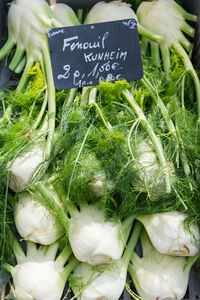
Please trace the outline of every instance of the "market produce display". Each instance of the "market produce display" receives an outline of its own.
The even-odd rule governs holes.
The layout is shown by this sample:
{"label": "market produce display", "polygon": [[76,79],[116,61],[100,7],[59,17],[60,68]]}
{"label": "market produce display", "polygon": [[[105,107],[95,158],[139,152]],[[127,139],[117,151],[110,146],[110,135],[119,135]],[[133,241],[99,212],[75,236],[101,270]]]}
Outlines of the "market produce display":
{"label": "market produce display", "polygon": [[[193,266],[199,273],[200,243],[200,159],[200,133],[199,128],[200,106],[200,84],[198,74],[190,60],[197,16],[187,13],[180,2],[172,0],[99,2],[90,9],[74,11],[64,3],[50,5],[44,0],[16,0],[8,7],[8,38],[0,52],[0,60],[11,61],[8,65],[19,80],[15,88],[7,86],[0,91],[1,108],[0,129],[0,215],[0,245],[1,299],[5,299],[5,290],[9,299],[59,300],[68,298],[68,291],[74,292],[70,299],[99,300],[118,300],[125,288],[133,299],[152,300],[164,299],[182,300],[187,290],[190,271]],[[116,82],[100,82],[99,85],[58,91],[54,85],[47,35],[48,28],[72,26],[127,19],[137,19],[144,75],[141,80],[128,82],[124,79]],[[136,244],[141,245],[142,253],[137,253]],[[8,278],[7,289],[4,283],[5,273]],[[128,272],[131,279],[127,281]]]}

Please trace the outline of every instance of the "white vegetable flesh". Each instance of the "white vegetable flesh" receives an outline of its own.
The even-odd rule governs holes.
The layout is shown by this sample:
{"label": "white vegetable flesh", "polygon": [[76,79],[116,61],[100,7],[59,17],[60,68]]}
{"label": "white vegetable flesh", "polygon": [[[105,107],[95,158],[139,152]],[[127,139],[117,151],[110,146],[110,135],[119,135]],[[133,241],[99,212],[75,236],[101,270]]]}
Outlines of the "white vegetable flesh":
{"label": "white vegetable flesh", "polygon": [[84,23],[88,24],[106,22],[121,20],[128,19],[135,19],[137,24],[139,33],[144,36],[156,42],[157,42],[163,39],[162,37],[148,30],[139,24],[135,13],[130,6],[130,5],[125,2],[120,1],[115,1],[107,2],[103,1],[98,3],[94,5],[87,15],[87,16]]}
{"label": "white vegetable flesh", "polygon": [[82,287],[83,289],[81,295],[75,297],[76,299],[87,300],[118,300],[123,291],[125,283],[126,277],[126,267],[123,267],[121,261],[118,261],[113,264],[95,267],[90,265],[86,263],[81,263],[74,269],[72,279],[72,288],[75,295],[77,296],[80,291]]}
{"label": "white vegetable flesh", "polygon": [[178,13],[178,11],[173,7],[174,1],[172,0],[155,0],[149,2],[143,1],[140,5],[137,11],[137,15],[140,23],[147,28],[152,31],[164,37],[168,47],[170,47],[176,41],[178,42],[183,36],[180,28],[184,22],[184,19],[182,15]]}
{"label": "white vegetable flesh", "polygon": [[[18,37],[20,33],[20,28],[22,9],[14,3],[12,3],[9,9],[8,14],[8,24],[9,38],[13,37],[12,38],[14,43],[16,43],[18,39]],[[17,19],[16,16],[16,15],[18,15]]]}
{"label": "white vegetable flesh", "polygon": [[95,174],[94,178],[90,183],[89,181],[89,186],[90,186],[95,196],[99,197],[104,195],[106,190],[111,190],[115,184],[111,181],[106,180],[106,175],[104,171],[100,171],[100,173]]}
{"label": "white vegetable flesh", "polygon": [[200,234],[198,226],[196,223],[190,225],[188,231],[184,226],[184,220],[186,219],[187,215],[183,213],[175,211],[171,211],[173,212],[160,213],[143,216],[139,216],[138,220],[143,223],[144,226],[154,247],[161,253],[170,255],[183,256],[194,256],[199,251],[200,239]]}
{"label": "white vegetable flesh", "polygon": [[63,26],[72,26],[72,24],[75,25],[80,25],[80,23],[79,23],[75,13],[71,7],[63,3],[58,3],[50,6],[51,10],[52,10],[55,17],[62,25]]}
{"label": "white vegetable flesh", "polygon": [[27,241],[27,254],[25,255],[17,240],[14,240],[14,244],[13,249],[17,260],[17,264],[14,268],[6,263],[5,267],[12,275],[13,279],[12,294],[16,300],[60,300],[61,298],[66,281],[70,273],[77,265],[78,261],[75,259],[71,259],[65,267],[64,266],[72,253],[71,249],[68,244],[61,252],[57,258],[56,256],[59,245],[58,243],[54,243],[49,246],[42,246],[38,247],[35,243]]}
{"label": "white vegetable flesh", "polygon": [[120,222],[105,222],[103,212],[95,206],[90,205],[82,208],[80,212],[76,213],[70,220],[69,227],[69,239],[73,252],[77,259],[83,262],[86,262],[93,265],[97,265],[107,263],[116,260],[120,259],[124,248],[122,239],[120,235]]}
{"label": "white vegetable flesh", "polygon": [[10,177],[9,187],[15,192],[19,192],[23,191],[26,186],[31,179],[38,166],[44,161],[44,146],[40,145],[42,146],[34,146],[31,150],[27,152],[23,155],[17,157],[14,161],[9,163],[8,166],[7,166],[11,173],[11,179]]}
{"label": "white vegetable flesh", "polygon": [[13,275],[13,279],[15,288],[13,292],[17,300],[23,300],[27,299],[34,300],[34,299],[41,300],[53,300],[60,299],[62,294],[63,290],[58,287],[63,286],[64,283],[60,274],[63,268],[52,261],[48,261],[43,263],[35,262],[29,262],[22,264],[17,265],[14,270]]}
{"label": "white vegetable flesh", "polygon": [[105,264],[100,266],[92,266],[86,263],[82,263],[77,266],[74,270],[72,276],[71,285],[74,293],[77,299],[88,300],[98,300],[102,299],[107,300],[115,300],[119,299],[123,291],[126,279],[127,272],[128,266],[141,231],[142,225],[140,222],[136,222],[135,226],[121,259],[109,264]]}
{"label": "white vegetable flesh", "polygon": [[139,258],[135,253],[133,256],[132,261],[132,265],[129,266],[129,271],[133,280],[138,293],[143,300],[153,300],[157,299],[162,300],[182,300],[186,292],[189,278],[189,274],[191,266],[186,267],[186,258],[182,257],[175,257],[163,254],[160,253],[153,248],[149,241],[148,237],[142,242],[143,257]]}
{"label": "white vegetable flesh", "polygon": [[49,245],[53,243],[62,236],[63,232],[63,226],[59,225],[55,217],[47,208],[43,206],[29,194],[25,192],[25,194],[20,195],[15,209],[15,221],[16,227],[19,233],[23,239],[28,240],[45,245]]}
{"label": "white vegetable flesh", "polygon": [[[165,195],[165,181],[162,170],[157,157],[156,153],[153,148],[153,146],[150,140],[149,141],[145,140],[138,143],[135,148],[137,164],[134,168],[136,172],[136,176],[132,183],[134,187],[142,192],[147,192],[151,200],[158,200],[160,196]],[[168,163],[168,172],[170,176],[172,182],[173,182],[175,173],[174,169],[172,164]]]}
{"label": "white vegetable flesh", "polygon": [[96,4],[95,4],[89,12],[86,18],[85,23],[89,24],[102,22],[106,22],[119,20],[133,18],[137,20],[137,18],[135,13],[130,7],[130,5],[124,2],[118,1],[112,1],[108,3],[107,3],[103,1]]}

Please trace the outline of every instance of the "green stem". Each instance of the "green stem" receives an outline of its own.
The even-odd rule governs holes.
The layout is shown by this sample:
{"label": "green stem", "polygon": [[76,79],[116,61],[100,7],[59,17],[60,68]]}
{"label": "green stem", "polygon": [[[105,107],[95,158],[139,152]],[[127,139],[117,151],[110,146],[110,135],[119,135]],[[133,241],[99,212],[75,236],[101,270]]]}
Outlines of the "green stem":
{"label": "green stem", "polygon": [[136,125],[137,127],[139,123],[139,119],[137,119],[132,125],[129,131],[129,133],[127,139],[128,148],[131,155],[131,157],[135,164],[137,164],[137,162],[134,156],[131,145],[131,136],[134,129],[135,131]]}
{"label": "green stem", "polygon": [[185,96],[184,98],[185,94],[185,82],[186,76],[184,73],[181,86],[181,105],[183,110],[185,110]]}
{"label": "green stem", "polygon": [[83,9],[78,9],[77,12],[77,17],[80,23],[81,25],[83,21]]}
{"label": "green stem", "polygon": [[58,242],[54,242],[54,243],[48,246],[43,246],[46,248],[45,251],[45,259],[47,260],[54,261],[59,247],[59,243]]}
{"label": "green stem", "polygon": [[184,272],[186,269],[190,270],[193,265],[200,257],[200,250],[195,256],[191,257],[188,258],[186,263],[184,267]]}
{"label": "green stem", "polygon": [[148,47],[149,41],[147,38],[143,37],[141,39],[140,49],[141,47],[141,54],[145,57],[147,54]]}
{"label": "green stem", "polygon": [[189,161],[186,154],[184,144],[182,139],[180,133],[178,125],[176,125],[176,131],[178,139],[180,144],[181,150],[180,156],[181,160],[184,170],[186,177],[188,177],[189,176],[191,172],[190,171]]}
{"label": "green stem", "polygon": [[9,65],[9,67],[13,72],[14,70],[15,69],[22,59],[24,55],[24,48],[21,48],[18,44],[17,47],[15,51],[15,53]]}
{"label": "green stem", "polygon": [[155,64],[155,65],[159,67],[160,65],[160,58],[159,45],[156,43],[151,41],[150,43],[151,47],[151,53],[153,61]]}
{"label": "green stem", "polygon": [[34,63],[34,60],[31,58],[29,58],[26,63],[26,65],[21,78],[18,85],[16,89],[17,92],[22,92],[26,85],[29,73],[30,70]]}
{"label": "green stem", "polygon": [[48,135],[45,152],[45,158],[47,159],[50,157],[53,139],[54,135],[55,125],[56,107],[55,94],[55,90],[53,76],[51,64],[50,56],[47,45],[47,40],[43,48],[43,56],[45,71],[45,75],[47,84],[48,102]]}
{"label": "green stem", "polygon": [[128,270],[128,266],[132,256],[134,249],[136,245],[141,232],[142,227],[142,223],[141,223],[138,221],[136,221],[136,223],[134,227],[133,232],[132,232],[130,240],[129,240],[126,248],[124,252],[122,258],[123,264]]}
{"label": "green stem", "polygon": [[51,21],[52,27],[63,27],[63,24],[62,24],[58,21],[56,19],[52,19]]}
{"label": "green stem", "polygon": [[3,268],[13,275],[14,273],[15,268],[12,266],[6,263],[4,263],[3,266]]}
{"label": "green stem", "polygon": [[171,192],[171,187],[170,178],[169,176],[167,162],[166,162],[163,148],[159,138],[156,135],[152,127],[146,118],[143,112],[135,100],[132,94],[127,90],[126,90],[122,92],[122,93],[127,102],[131,105],[137,115],[138,116],[141,123],[147,132],[150,137],[152,142],[154,146],[160,162],[162,169],[166,185],[166,192],[169,193]]}
{"label": "green stem", "polygon": [[90,106],[94,106],[98,113],[101,119],[105,126],[110,132],[112,131],[112,127],[110,123],[106,121],[104,116],[100,108],[96,102],[97,88],[92,88],[90,92],[89,100],[89,104]]}
{"label": "green stem", "polygon": [[195,22],[197,21],[197,16],[193,14],[191,14],[189,13],[178,4],[174,1],[173,4],[174,8],[177,10],[178,14],[184,17],[184,19],[189,20]]}
{"label": "green stem", "polygon": [[164,70],[166,74],[166,78],[167,77],[169,76],[171,63],[170,62],[170,54],[169,49],[166,43],[164,42],[163,41],[160,45],[160,46],[162,57]]}
{"label": "green stem", "polygon": [[44,198],[45,202],[50,209],[51,210],[55,213],[56,216],[61,222],[66,231],[67,233],[68,231],[68,226],[69,220],[66,213],[64,211],[62,207],[62,205],[58,204],[55,200],[51,195],[49,192],[49,191],[42,182],[38,182],[35,186],[36,190],[38,190],[42,196]]}
{"label": "green stem", "polygon": [[19,264],[23,262],[25,258],[25,256],[24,252],[21,247],[19,243],[15,237],[13,239],[13,251],[15,256],[18,263]]}
{"label": "green stem", "polygon": [[[130,275],[133,282],[136,283],[136,270],[132,263],[129,263],[128,268],[128,272]],[[139,256],[133,251],[131,259],[131,261],[137,264],[137,263],[140,264],[141,260]]]}
{"label": "green stem", "polygon": [[27,60],[27,56],[25,55],[17,66],[14,71],[16,74],[20,74],[24,68],[26,64]]}
{"label": "green stem", "polygon": [[[128,284],[127,282],[125,285],[125,287],[130,296],[135,300],[144,300],[142,298],[132,291],[129,285]],[[134,277],[130,277],[132,278],[132,282]]]}
{"label": "green stem", "polygon": [[80,262],[74,257],[72,257],[67,265],[67,267],[66,265],[63,271],[63,275],[65,276],[65,280],[67,280],[67,279],[70,274],[74,269]]}
{"label": "green stem", "polygon": [[75,98],[75,97],[77,93],[78,88],[77,90],[77,88],[74,88],[70,89],[68,94],[64,102],[63,106],[63,110],[66,111],[69,107]]}
{"label": "green stem", "polygon": [[92,105],[94,105],[98,113],[106,128],[111,132],[112,130],[112,125],[108,122],[106,121],[104,116],[100,108],[96,102]]}
{"label": "green stem", "polygon": [[7,55],[10,53],[15,44],[13,40],[10,38],[9,38],[5,44],[0,50],[0,60],[1,60]]}
{"label": "green stem", "polygon": [[[140,236],[140,240],[142,249],[142,256],[144,257],[148,257],[149,253],[152,253],[156,251],[154,248],[154,247],[145,229],[143,229]],[[133,260],[134,262],[134,259]]]}
{"label": "green stem", "polygon": [[132,216],[127,217],[123,222],[121,226],[122,228],[122,237],[125,244],[126,244],[127,241],[131,230],[131,228],[133,224],[134,218],[135,220],[136,215],[132,215]]}
{"label": "green stem", "polygon": [[89,95],[91,88],[92,87],[83,87],[82,91],[80,104],[81,106],[89,104],[88,103],[89,99]]}
{"label": "green stem", "polygon": [[67,198],[65,190],[63,186],[60,182],[57,181],[57,182],[52,183],[60,198],[63,204],[66,208],[66,209],[69,213],[71,217],[72,217],[79,212],[79,211],[75,205]]}
{"label": "green stem", "polygon": [[192,45],[183,35],[179,40],[179,41],[183,47],[184,47],[187,52],[189,52],[192,46]]}
{"label": "green stem", "polygon": [[68,260],[69,258],[72,254],[72,250],[70,246],[68,244],[62,251],[56,259],[56,264],[57,262],[60,266],[64,266],[64,265]]}
{"label": "green stem", "polygon": [[139,34],[147,38],[152,41],[157,42],[159,42],[163,40],[163,37],[154,33],[142,26],[142,25],[138,23],[138,30]]}
{"label": "green stem", "polygon": [[78,154],[74,163],[74,164],[71,176],[69,181],[68,188],[67,198],[69,198],[70,191],[72,182],[76,167],[77,164],[80,156],[82,152],[86,142],[88,136],[91,129],[93,125],[93,123],[91,124],[90,125],[85,135],[80,148]]}
{"label": "green stem", "polygon": [[2,117],[0,119],[0,125],[7,123],[7,122],[11,124],[11,122],[10,118],[12,113],[12,107],[13,106],[9,105],[4,112]]}
{"label": "green stem", "polygon": [[191,62],[187,54],[183,48],[179,43],[175,42],[172,46],[177,53],[179,54],[182,59],[185,66],[186,70],[191,76],[194,82],[195,86],[197,100],[198,106],[198,124],[200,121],[200,82],[196,72],[195,71]]}
{"label": "green stem", "polygon": [[181,25],[181,27],[180,27],[182,31],[186,33],[188,35],[193,38],[195,34],[195,29],[187,23],[184,21]]}
{"label": "green stem", "polygon": [[143,84],[149,91],[151,95],[153,100],[159,108],[164,119],[167,125],[169,131],[172,136],[177,139],[176,134],[176,130],[171,118],[169,115],[168,111],[166,107],[161,99],[155,91],[153,87],[147,77],[146,78],[145,74],[141,80],[141,81]]}
{"label": "green stem", "polygon": [[37,129],[37,128],[39,125],[44,115],[44,111],[45,112],[48,100],[48,97],[47,90],[45,90],[45,95],[41,109],[39,115],[38,115],[36,120],[33,126],[33,129]]}
{"label": "green stem", "polygon": [[148,90],[150,91],[152,98],[156,104],[159,108],[164,119],[170,134],[171,134],[175,141],[179,143],[181,148],[181,159],[182,163],[185,173],[185,174],[187,177],[190,173],[189,161],[186,154],[183,141],[180,135],[176,129],[174,124],[169,114],[167,109],[162,100],[155,92],[154,89],[149,81],[145,75],[144,76],[142,80],[141,78],[141,81]]}
{"label": "green stem", "polygon": [[27,247],[26,256],[32,258],[36,255],[37,248],[36,247],[36,243],[29,241],[26,242]]}

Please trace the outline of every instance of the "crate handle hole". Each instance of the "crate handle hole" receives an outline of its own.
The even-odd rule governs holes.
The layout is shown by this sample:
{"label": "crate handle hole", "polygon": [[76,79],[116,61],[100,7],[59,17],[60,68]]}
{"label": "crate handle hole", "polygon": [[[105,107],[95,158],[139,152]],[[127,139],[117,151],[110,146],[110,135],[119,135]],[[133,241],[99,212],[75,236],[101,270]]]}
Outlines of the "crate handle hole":
{"label": "crate handle hole", "polygon": [[195,295],[195,299],[200,299],[200,297],[197,295]]}

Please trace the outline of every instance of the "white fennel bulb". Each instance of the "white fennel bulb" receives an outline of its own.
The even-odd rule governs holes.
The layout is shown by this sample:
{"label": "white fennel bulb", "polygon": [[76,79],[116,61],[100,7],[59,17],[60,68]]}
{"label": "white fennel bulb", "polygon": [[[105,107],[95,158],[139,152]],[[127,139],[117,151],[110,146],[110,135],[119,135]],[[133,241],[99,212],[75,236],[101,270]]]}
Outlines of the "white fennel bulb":
{"label": "white fennel bulb", "polygon": [[56,242],[50,246],[41,246],[37,248],[36,244],[31,242],[27,242],[27,252],[26,256],[16,240],[14,243],[14,250],[17,261],[17,265],[13,267],[7,264],[4,266],[12,275],[13,281],[12,294],[16,300],[31,300],[35,299],[40,300],[60,300],[62,295],[65,284],[68,277],[71,272],[78,263],[78,261],[73,257],[64,268],[66,262],[72,253],[69,245],[64,248],[56,259],[56,254],[59,246]]}
{"label": "white fennel bulb", "polygon": [[137,19],[135,12],[131,9],[130,5],[124,2],[118,1],[112,1],[108,3],[103,1],[96,4],[95,4],[89,12],[86,18],[85,23],[89,24],[103,22],[113,21],[132,18]]}
{"label": "white fennel bulb", "polygon": [[[24,299],[52,300],[60,299],[61,295],[62,294],[58,288],[59,285],[63,283],[59,273],[63,270],[52,261],[47,262],[43,262],[42,264],[37,262],[28,262],[24,264],[17,265],[14,270],[13,275],[14,284],[16,287],[13,294],[17,297],[15,298],[21,300]],[[29,293],[32,291],[32,294]]]}
{"label": "white fennel bulb", "polygon": [[23,239],[33,241],[33,242],[45,245],[49,245],[55,242],[59,238],[63,235],[63,228],[57,221],[55,216],[46,207],[42,205],[29,194],[25,193],[20,195],[16,204],[15,211],[15,224],[17,229],[19,233],[23,238]]}
{"label": "white fennel bulb", "polygon": [[143,224],[154,247],[161,253],[170,255],[183,256],[194,256],[199,251],[200,239],[200,232],[197,224],[194,223],[189,226],[188,231],[184,225],[184,221],[187,217],[187,215],[183,213],[176,211],[171,211],[173,212],[159,213],[143,216],[139,216],[138,220],[143,223]]}
{"label": "white fennel bulb", "polygon": [[[23,11],[22,11],[21,7],[18,6],[13,2],[10,7],[8,13],[8,25],[9,39],[12,39],[13,43],[16,43],[18,39],[19,33],[20,35],[21,21],[21,15]],[[19,17],[16,17],[17,16]]]}
{"label": "white fennel bulb", "polygon": [[73,252],[77,259],[83,262],[86,262],[93,265],[97,265],[107,263],[116,260],[120,259],[124,248],[123,242],[121,236],[120,229],[121,227],[119,222],[110,221],[108,222],[105,221],[103,212],[95,206],[89,205],[91,206],[82,207],[80,212],[75,213],[70,219],[69,228],[69,239]]}
{"label": "white fennel bulb", "polygon": [[87,16],[84,23],[88,24],[106,22],[121,20],[128,19],[136,19],[135,23],[138,27],[138,31],[141,35],[146,37],[153,41],[158,42],[163,39],[161,36],[154,33],[150,31],[144,27],[140,24],[138,22],[137,16],[130,6],[130,5],[125,2],[120,1],[113,1],[107,2],[103,1],[99,2],[93,6],[87,15]]}
{"label": "white fennel bulb", "polygon": [[[146,140],[138,143],[134,146],[137,164],[134,165],[134,168],[136,175],[133,181],[132,179],[132,184],[134,188],[142,192],[147,192],[151,200],[158,200],[160,196],[165,195],[165,179],[162,171],[162,167],[160,166],[158,158],[152,144],[150,140]],[[172,164],[168,162],[168,172],[172,183],[174,179],[175,171]]]}
{"label": "white fennel bulb", "polygon": [[86,263],[80,263],[74,270],[71,279],[71,286],[75,295],[77,299],[86,300],[94,300],[101,299],[118,300],[123,291],[126,279],[127,272],[128,266],[141,231],[142,226],[140,222],[136,222],[133,231],[124,251],[122,258],[109,264],[105,264],[100,266],[92,266]]}
{"label": "white fennel bulb", "polygon": [[190,271],[191,267],[194,262],[190,262],[187,258],[181,257],[171,256],[159,253],[152,245],[147,235],[143,231],[141,237],[143,256],[142,258],[138,257],[136,253],[134,253],[130,264],[128,270],[131,276],[138,293],[143,300],[153,300],[157,299],[164,300],[179,300],[183,299],[187,289]]}
{"label": "white fennel bulb", "polygon": [[41,145],[37,145],[33,147],[27,152],[22,155],[17,157],[16,159],[9,163],[7,167],[8,169],[11,173],[10,179],[9,186],[14,192],[20,192],[24,190],[26,186],[29,182],[34,174],[34,173],[39,166],[44,160],[44,146],[42,142]]}
{"label": "white fennel bulb", "polygon": [[47,2],[43,0],[33,0],[35,1],[27,0],[16,0],[16,4],[21,7],[24,8],[26,8],[32,12],[40,21],[38,21],[42,24],[45,24],[46,26],[51,27],[52,23],[53,14]]}
{"label": "white fennel bulb", "polygon": [[139,20],[141,24],[150,30],[164,37],[168,47],[171,47],[174,41],[179,41],[183,36],[181,29],[182,24],[184,24],[184,17],[178,13],[174,6],[174,0],[155,0],[150,2],[144,1],[141,3],[137,11],[137,15]]}
{"label": "white fennel bulb", "polygon": [[80,22],[79,22],[77,17],[75,13],[71,7],[66,4],[62,3],[58,3],[56,4],[50,6],[50,7],[53,12],[53,13],[55,17],[62,25],[63,26],[69,26],[80,25]]}
{"label": "white fennel bulb", "polygon": [[[92,266],[86,263],[81,263],[74,269],[71,282],[71,286],[74,293],[76,297],[76,299],[87,300],[107,299],[112,300],[118,300],[123,291],[126,279],[127,270],[125,266],[123,266],[121,261],[117,261],[111,264],[100,266]],[[82,291],[80,296],[80,291]]]}

